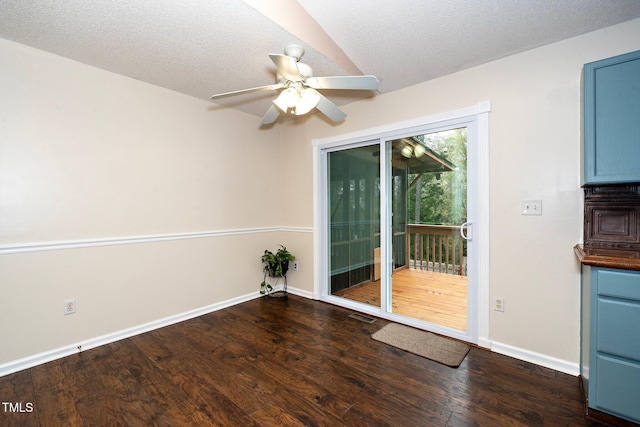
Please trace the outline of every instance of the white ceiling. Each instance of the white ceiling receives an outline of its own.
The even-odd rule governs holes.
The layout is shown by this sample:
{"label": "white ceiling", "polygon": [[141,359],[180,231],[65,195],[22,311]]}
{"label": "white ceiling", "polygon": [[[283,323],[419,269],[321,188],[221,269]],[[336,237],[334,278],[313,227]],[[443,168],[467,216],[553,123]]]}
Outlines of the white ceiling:
{"label": "white ceiling", "polygon": [[[302,61],[312,66],[316,76],[354,74],[358,69],[364,74],[374,74],[381,82],[379,93],[393,91],[519,52],[640,17],[640,0],[297,0],[23,0],[0,0],[0,37],[60,55],[87,64],[203,99],[218,93],[275,83],[275,67],[267,55],[271,53],[282,53],[285,46],[294,43],[305,47],[306,53]],[[262,117],[275,96],[274,92],[261,92],[220,100],[216,103]],[[369,92],[325,91],[325,95],[339,105],[376,94]]]}

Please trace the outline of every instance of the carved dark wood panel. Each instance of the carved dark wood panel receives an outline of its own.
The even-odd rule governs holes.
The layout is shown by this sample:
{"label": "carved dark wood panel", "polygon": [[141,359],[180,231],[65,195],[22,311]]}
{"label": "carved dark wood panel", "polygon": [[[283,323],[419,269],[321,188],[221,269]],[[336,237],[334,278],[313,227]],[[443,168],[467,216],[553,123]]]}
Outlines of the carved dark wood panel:
{"label": "carved dark wood panel", "polygon": [[635,248],[640,249],[640,185],[616,185],[610,186],[589,187],[585,188],[584,225],[584,244],[588,247],[617,248]]}

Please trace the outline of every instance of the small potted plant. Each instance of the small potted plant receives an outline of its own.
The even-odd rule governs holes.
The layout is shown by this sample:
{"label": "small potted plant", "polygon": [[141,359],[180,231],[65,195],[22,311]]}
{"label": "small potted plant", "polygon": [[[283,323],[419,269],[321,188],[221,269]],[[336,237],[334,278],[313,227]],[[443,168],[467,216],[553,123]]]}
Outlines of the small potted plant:
{"label": "small potted plant", "polygon": [[278,278],[283,278],[284,284],[283,294],[286,295],[287,291],[286,273],[287,273],[290,261],[295,260],[295,256],[289,252],[285,246],[280,245],[280,248],[274,253],[269,250],[265,250],[261,258],[263,265],[264,277],[260,287],[260,293],[270,295],[273,290],[273,286],[266,281],[267,276]]}

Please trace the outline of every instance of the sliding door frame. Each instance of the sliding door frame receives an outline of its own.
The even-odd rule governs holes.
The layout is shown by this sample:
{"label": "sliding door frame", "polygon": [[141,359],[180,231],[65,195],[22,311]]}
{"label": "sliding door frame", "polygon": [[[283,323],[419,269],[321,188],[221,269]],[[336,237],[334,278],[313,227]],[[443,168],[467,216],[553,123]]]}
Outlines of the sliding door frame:
{"label": "sliding door frame", "polygon": [[[472,107],[362,131],[328,138],[313,140],[314,196],[314,298],[362,312],[462,339],[486,347],[490,347],[489,333],[489,145],[488,117],[490,110],[490,102],[484,102]],[[474,199],[467,219],[472,222],[471,229],[473,244],[476,245],[474,258],[468,261],[474,265],[473,277],[468,280],[477,286],[469,287],[468,329],[464,332],[434,325],[424,325],[424,322],[411,320],[390,312],[388,292],[381,292],[381,307],[375,307],[330,295],[329,282],[327,198],[327,152],[374,144],[380,145],[380,161],[384,167],[388,160],[387,141],[402,137],[448,129],[454,127],[467,127],[469,156],[475,158],[474,165],[468,171],[469,193]],[[391,246],[390,235],[391,207],[383,201],[381,208],[381,273],[383,281],[391,278]],[[388,168],[380,167],[381,190],[380,201],[387,200]]]}

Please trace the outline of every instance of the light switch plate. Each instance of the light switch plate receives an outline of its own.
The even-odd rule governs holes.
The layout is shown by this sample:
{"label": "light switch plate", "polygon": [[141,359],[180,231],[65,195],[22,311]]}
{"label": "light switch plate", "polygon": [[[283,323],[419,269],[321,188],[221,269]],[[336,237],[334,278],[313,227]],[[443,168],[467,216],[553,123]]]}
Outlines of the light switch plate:
{"label": "light switch plate", "polygon": [[542,215],[542,203],[541,199],[527,199],[521,201],[521,215]]}

